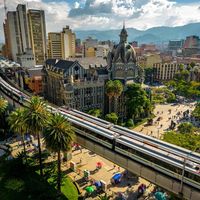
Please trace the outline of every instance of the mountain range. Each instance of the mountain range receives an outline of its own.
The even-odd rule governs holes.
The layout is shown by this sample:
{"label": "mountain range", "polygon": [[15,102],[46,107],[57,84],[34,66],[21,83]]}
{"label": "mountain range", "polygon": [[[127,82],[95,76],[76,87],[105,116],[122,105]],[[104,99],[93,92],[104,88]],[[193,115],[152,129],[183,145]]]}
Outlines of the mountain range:
{"label": "mountain range", "polygon": [[[156,27],[145,30],[140,30],[133,28],[127,28],[128,36],[128,40],[129,42],[133,41],[137,41],[141,44],[142,43],[152,43],[159,44],[164,42],[168,42],[170,40],[174,40],[185,39],[187,35],[188,36],[192,35],[196,35],[200,37],[200,23],[193,23],[182,26],[170,27],[164,27],[166,26],[160,27]],[[120,41],[119,40],[119,34],[121,30],[120,29],[117,29],[113,30],[105,30],[101,31],[97,30],[93,30],[83,31],[79,30],[75,31],[76,35],[76,37],[81,39],[82,40],[86,39],[89,35],[90,36],[101,41],[110,40],[116,42]]]}

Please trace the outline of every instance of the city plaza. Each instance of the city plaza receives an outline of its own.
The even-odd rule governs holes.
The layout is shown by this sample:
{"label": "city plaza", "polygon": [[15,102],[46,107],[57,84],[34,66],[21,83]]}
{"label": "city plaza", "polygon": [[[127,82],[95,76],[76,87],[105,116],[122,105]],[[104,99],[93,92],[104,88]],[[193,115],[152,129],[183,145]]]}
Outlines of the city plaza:
{"label": "city plaza", "polygon": [[[122,194],[125,198],[133,200],[133,199],[137,199],[138,191],[138,187],[142,184],[146,184],[147,188],[145,192],[140,199],[151,199],[152,195],[151,194],[156,186],[144,179],[136,176],[128,172],[124,169],[108,160],[76,144],[72,149],[72,158],[70,161],[62,163],[62,170],[70,176],[72,180],[78,183],[78,187],[82,195],[87,195],[85,188],[90,185],[97,181],[102,181],[106,183],[107,187],[106,192],[114,198]],[[181,104],[170,104],[156,105],[154,112],[155,117],[154,117],[152,125],[147,125],[147,123],[142,124],[133,129],[143,134],[149,135],[156,138],[162,138],[163,133],[169,128],[172,119],[177,122],[182,118],[184,112],[189,110],[190,114],[194,108],[195,102],[189,104],[185,103]],[[123,174],[123,176],[120,183],[114,184],[110,183],[112,178],[117,173]],[[19,142],[15,142],[11,145],[13,148],[12,155],[14,156],[22,149],[19,146]],[[86,170],[90,172],[89,180],[87,182],[84,178],[84,171]],[[70,162],[76,163],[76,171],[69,170],[70,166]],[[98,194],[93,192],[93,195],[85,198],[87,199],[98,199]],[[51,156],[49,162],[56,158]],[[97,167],[98,163],[101,163],[101,167]],[[26,148],[29,148],[31,153],[30,146]]]}

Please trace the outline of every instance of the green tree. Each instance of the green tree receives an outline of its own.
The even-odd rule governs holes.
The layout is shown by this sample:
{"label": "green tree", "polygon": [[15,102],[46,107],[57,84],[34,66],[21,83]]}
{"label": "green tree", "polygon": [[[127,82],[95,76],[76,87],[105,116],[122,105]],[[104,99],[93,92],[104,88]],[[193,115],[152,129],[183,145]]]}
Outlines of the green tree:
{"label": "green tree", "polygon": [[110,113],[106,115],[105,118],[106,120],[112,123],[117,124],[118,118],[118,117],[116,113]]}
{"label": "green tree", "polygon": [[6,125],[5,114],[8,107],[8,101],[4,99],[4,98],[0,96],[0,121],[1,121],[0,125],[1,123],[0,127],[0,131],[6,135],[5,133]]}
{"label": "green tree", "polygon": [[112,99],[114,95],[114,88],[113,90],[114,86],[113,82],[114,81],[110,80],[106,82],[105,89],[106,95],[108,96],[109,100],[109,113],[111,113],[111,105]]}
{"label": "green tree", "polygon": [[143,90],[139,84],[130,84],[127,86],[127,90],[125,91],[126,101],[127,110],[128,116],[129,118],[133,118],[135,123],[136,118],[144,117],[145,116],[149,116],[150,112],[151,112],[152,106],[149,99],[147,94],[144,89]]}
{"label": "green tree", "polygon": [[126,127],[130,128],[134,126],[134,124],[133,119],[128,119],[125,125]]}
{"label": "green tree", "polygon": [[184,70],[184,64],[180,64],[179,66],[179,70],[182,71]]}
{"label": "green tree", "polygon": [[71,126],[62,115],[58,114],[56,114],[52,116],[48,122],[45,128],[44,135],[45,140],[47,148],[51,150],[49,151],[56,152],[58,156],[57,161],[57,169],[58,173],[57,180],[57,188],[60,193],[61,191],[61,152],[68,151],[71,149],[73,140],[74,140],[75,136],[74,132]]}
{"label": "green tree", "polygon": [[92,109],[88,111],[88,115],[89,114],[96,117],[101,117],[102,113],[102,110],[98,109]]}
{"label": "green tree", "polygon": [[178,131],[183,134],[193,134],[195,130],[195,128],[192,123],[188,122],[185,122],[181,123],[178,127]]}
{"label": "green tree", "polygon": [[118,80],[114,80],[113,82],[113,86],[114,96],[113,94],[115,102],[114,105],[114,112],[117,113],[118,99],[122,93],[123,91],[123,83],[122,85],[121,81]]}
{"label": "green tree", "polygon": [[26,156],[26,149],[24,135],[26,132],[27,128],[25,122],[24,124],[25,118],[24,108],[19,108],[17,109],[10,114],[8,118],[8,123],[10,127],[10,129],[21,136],[21,140],[23,145],[24,151],[25,159],[27,159]]}
{"label": "green tree", "polygon": [[163,140],[170,143],[180,146],[184,148],[186,148],[193,151],[198,151],[200,148],[200,135],[190,134],[183,134],[177,133],[173,131],[169,131],[171,132],[166,132],[164,135]]}
{"label": "green tree", "polygon": [[196,65],[195,62],[191,62],[190,65],[192,68]]}
{"label": "green tree", "polygon": [[182,80],[187,81],[188,81],[188,80],[190,73],[187,69],[182,69],[184,70],[181,70],[175,74],[175,80],[178,81]]}
{"label": "green tree", "polygon": [[30,132],[32,134],[36,136],[38,141],[39,158],[40,170],[40,175],[43,176],[42,162],[41,151],[41,143],[40,134],[42,133],[44,125],[45,125],[50,115],[50,114],[47,110],[47,106],[44,101],[40,99],[41,98],[37,96],[33,96],[27,104],[26,103],[24,114],[24,118],[25,118],[24,122],[27,126],[27,128]]}
{"label": "green tree", "polygon": [[0,116],[2,116],[5,112],[8,106],[8,101],[4,99],[4,98],[0,96]]}
{"label": "green tree", "polygon": [[194,117],[198,120],[200,120],[200,103],[198,103],[195,108],[192,112],[192,116]]}

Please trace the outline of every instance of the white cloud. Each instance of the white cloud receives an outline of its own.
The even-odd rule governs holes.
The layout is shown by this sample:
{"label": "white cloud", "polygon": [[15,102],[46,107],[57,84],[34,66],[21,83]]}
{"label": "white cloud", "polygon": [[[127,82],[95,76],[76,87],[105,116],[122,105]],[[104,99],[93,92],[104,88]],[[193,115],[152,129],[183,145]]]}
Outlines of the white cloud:
{"label": "white cloud", "polygon": [[74,5],[75,10],[76,9],[80,7],[80,3],[79,2],[75,2]]}
{"label": "white cloud", "polygon": [[[145,29],[156,26],[175,26],[182,25],[193,22],[200,22],[199,3],[178,4],[169,0],[77,0],[72,4],[68,4],[66,0],[62,0],[59,2],[55,2],[55,0],[51,0],[51,2],[44,2],[44,0],[6,0],[7,4],[8,10],[15,10],[18,3],[24,3],[28,5],[28,8],[41,9],[45,10],[46,23],[47,27],[47,32],[54,31],[61,31],[64,26],[69,25],[74,29],[106,29],[121,28],[124,18],[126,22],[126,26],[141,29]],[[0,38],[3,34],[3,29],[2,24],[5,17],[3,5],[3,0],[0,0]]]}

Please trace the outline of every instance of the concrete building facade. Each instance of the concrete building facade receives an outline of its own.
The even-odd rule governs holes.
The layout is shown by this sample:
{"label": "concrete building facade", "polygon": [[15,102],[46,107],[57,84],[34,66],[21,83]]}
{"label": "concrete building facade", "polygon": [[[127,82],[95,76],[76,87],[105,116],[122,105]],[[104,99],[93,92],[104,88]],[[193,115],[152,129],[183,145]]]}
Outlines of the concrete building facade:
{"label": "concrete building facade", "polygon": [[11,11],[7,12],[7,20],[6,18],[4,26],[5,40],[8,55],[7,56],[8,58],[12,60],[17,61],[17,53],[18,55],[21,51],[20,42],[21,38],[19,34],[19,28],[18,23],[17,12],[15,11]]}
{"label": "concrete building facade", "polygon": [[63,31],[59,33],[60,32],[52,32],[48,33],[48,58],[55,59],[67,59],[73,57],[75,57],[76,49],[76,38],[75,33],[73,33],[69,26],[65,26],[67,27],[63,28]]}
{"label": "concrete building facade", "polygon": [[77,109],[79,110],[86,111],[93,108],[98,108],[104,110],[104,79],[106,74],[106,80],[108,74],[106,69],[102,67],[98,68],[92,68],[88,66],[88,68],[83,67],[78,61],[60,60],[52,59],[48,59],[44,68],[43,73],[44,97],[48,100],[60,106],[64,106]]}
{"label": "concrete building facade", "polygon": [[54,32],[50,32],[49,34],[48,32],[48,58],[62,59],[62,46],[61,33]]}
{"label": "concrete building facade", "polygon": [[6,57],[19,63],[24,67],[30,67],[34,66],[36,60],[36,64],[44,64],[44,60],[46,59],[46,31],[45,22],[44,11],[40,10],[28,10],[28,15],[26,9],[26,5],[18,4],[16,11],[7,11],[7,17],[4,23],[5,47]]}
{"label": "concrete building facade", "polygon": [[35,59],[37,65],[43,65],[46,59],[47,55],[46,36],[46,28],[45,19],[45,15],[43,10],[37,10],[32,9],[28,10],[28,18],[29,30],[31,45]]}
{"label": "concrete building facade", "polygon": [[160,54],[158,53],[149,53],[151,54],[146,54],[137,58],[137,60],[140,66],[142,66],[143,68],[154,67],[152,66],[156,63],[158,63],[162,62],[162,59]]}
{"label": "concrete building facade", "polygon": [[[5,19],[4,26],[5,43],[5,47],[6,51],[5,56],[10,59],[20,63],[21,64],[23,64],[23,67],[28,67],[29,61],[31,60],[25,60],[27,56],[29,57],[33,57],[32,51],[30,47],[30,40],[28,28],[28,22],[27,17],[26,6],[21,4],[19,4],[16,9],[16,11],[11,11],[7,12],[7,18]],[[32,60],[31,65],[35,64]],[[26,56],[24,55],[29,54]]]}
{"label": "concrete building facade", "polygon": [[154,81],[166,81],[171,80],[173,79],[175,74],[179,71],[179,64],[175,62],[170,62],[172,63],[157,63],[153,65],[153,77]]}

